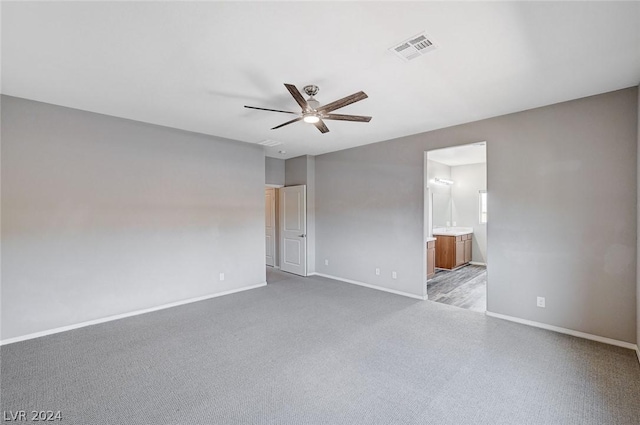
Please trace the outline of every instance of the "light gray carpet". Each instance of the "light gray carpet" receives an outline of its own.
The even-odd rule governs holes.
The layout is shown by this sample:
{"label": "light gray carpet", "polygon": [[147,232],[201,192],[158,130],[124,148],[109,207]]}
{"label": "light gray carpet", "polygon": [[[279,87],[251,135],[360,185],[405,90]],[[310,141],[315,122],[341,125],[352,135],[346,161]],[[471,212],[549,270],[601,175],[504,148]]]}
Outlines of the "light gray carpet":
{"label": "light gray carpet", "polygon": [[1,347],[1,410],[62,410],[63,424],[331,424],[640,424],[640,366],[632,351],[495,319],[473,312],[436,303],[420,301],[322,278],[299,278],[270,269],[267,287]]}

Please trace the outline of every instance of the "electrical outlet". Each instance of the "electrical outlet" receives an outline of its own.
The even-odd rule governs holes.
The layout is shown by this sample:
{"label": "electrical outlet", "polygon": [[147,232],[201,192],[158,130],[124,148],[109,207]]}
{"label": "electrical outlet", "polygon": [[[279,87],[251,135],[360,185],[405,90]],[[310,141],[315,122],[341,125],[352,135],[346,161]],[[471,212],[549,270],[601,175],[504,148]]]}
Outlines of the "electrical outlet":
{"label": "electrical outlet", "polygon": [[225,274],[223,273],[219,273],[219,279],[220,281],[224,281],[225,279]]}
{"label": "electrical outlet", "polygon": [[375,269],[375,274],[379,276],[380,274],[380,269],[378,268]]}
{"label": "electrical outlet", "polygon": [[397,275],[396,271],[392,271],[392,277],[393,279],[397,279]]}
{"label": "electrical outlet", "polygon": [[544,308],[545,308],[545,297],[537,297],[537,307]]}
{"label": "electrical outlet", "polygon": [[329,260],[327,259],[326,258],[324,262],[326,267],[327,266],[329,265]]}

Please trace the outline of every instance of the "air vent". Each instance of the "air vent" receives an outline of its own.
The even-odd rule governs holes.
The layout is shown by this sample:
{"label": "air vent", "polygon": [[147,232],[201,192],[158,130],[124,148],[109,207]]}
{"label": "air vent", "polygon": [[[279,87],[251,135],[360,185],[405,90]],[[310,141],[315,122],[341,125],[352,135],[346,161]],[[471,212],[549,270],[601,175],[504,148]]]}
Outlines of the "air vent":
{"label": "air vent", "polygon": [[262,145],[268,147],[272,147],[277,146],[282,144],[282,142],[279,142],[267,139],[258,143],[260,145]]}
{"label": "air vent", "polygon": [[389,49],[404,61],[409,61],[425,54],[435,49],[436,46],[432,40],[428,38],[425,33],[421,33]]}

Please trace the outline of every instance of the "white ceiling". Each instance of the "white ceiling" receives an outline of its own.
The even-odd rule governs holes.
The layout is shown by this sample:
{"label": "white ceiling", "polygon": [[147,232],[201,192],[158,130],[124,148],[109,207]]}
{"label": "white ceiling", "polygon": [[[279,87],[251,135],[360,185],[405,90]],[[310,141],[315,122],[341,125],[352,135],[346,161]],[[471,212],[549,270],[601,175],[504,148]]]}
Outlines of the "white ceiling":
{"label": "white ceiling", "polygon": [[454,166],[484,163],[486,162],[486,142],[474,142],[476,143],[446,148],[428,151],[427,156],[428,159],[434,161],[450,166]]}
{"label": "white ceiling", "polygon": [[[340,2],[206,2],[105,2],[2,2],[2,93],[10,95],[254,143],[270,138],[284,145],[264,149],[269,156],[287,158],[305,154],[315,155],[637,85],[640,80],[640,3],[523,2],[407,2]],[[322,134],[310,124],[297,123],[272,131],[268,129],[290,119],[290,115],[244,109],[243,105],[298,111],[283,83],[320,85],[318,100],[325,104],[363,89],[370,97],[335,112],[374,116],[370,123],[326,121],[331,133]],[[386,49],[424,30],[439,46],[435,51],[410,62],[403,62]]]}

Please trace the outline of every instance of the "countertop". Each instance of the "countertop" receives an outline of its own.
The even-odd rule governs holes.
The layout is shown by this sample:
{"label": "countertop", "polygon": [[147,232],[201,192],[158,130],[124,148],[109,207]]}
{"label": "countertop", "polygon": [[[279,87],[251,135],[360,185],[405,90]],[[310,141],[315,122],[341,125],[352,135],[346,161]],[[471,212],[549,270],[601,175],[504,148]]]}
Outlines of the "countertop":
{"label": "countertop", "polygon": [[435,236],[460,236],[474,233],[473,232],[473,228],[469,227],[449,227],[447,228],[434,228],[432,234]]}

